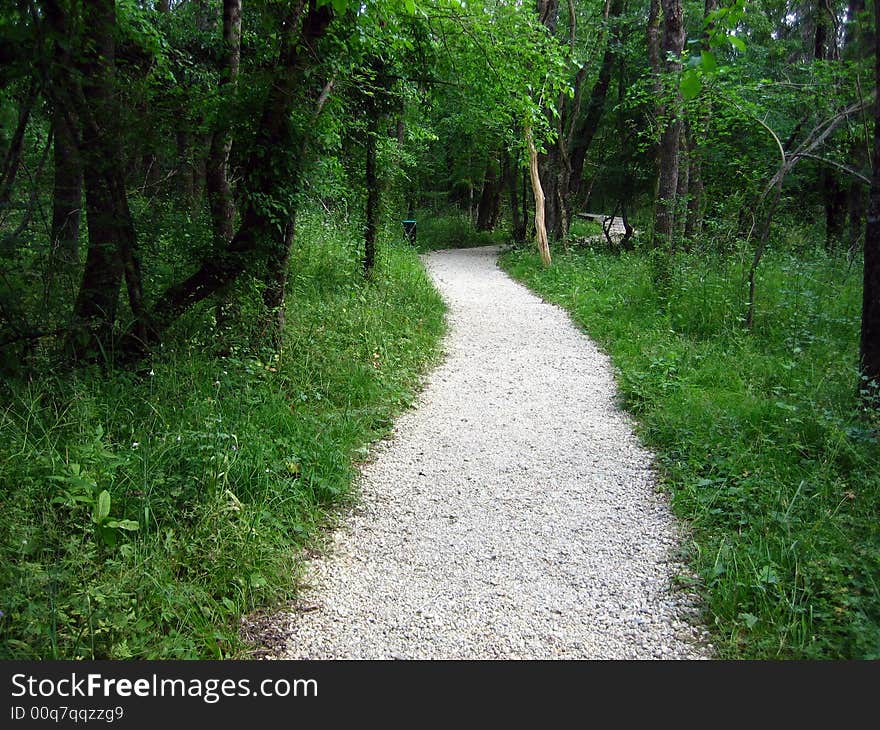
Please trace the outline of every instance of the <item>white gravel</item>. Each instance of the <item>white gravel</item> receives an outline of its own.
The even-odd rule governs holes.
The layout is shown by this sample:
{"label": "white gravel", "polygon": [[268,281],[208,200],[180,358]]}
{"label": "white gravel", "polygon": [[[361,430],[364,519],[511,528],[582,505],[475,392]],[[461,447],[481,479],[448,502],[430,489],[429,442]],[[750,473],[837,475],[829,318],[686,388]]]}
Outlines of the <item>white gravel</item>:
{"label": "white gravel", "polygon": [[305,577],[309,586],[293,611],[272,616],[273,631],[283,637],[274,658],[294,659],[395,658],[501,659],[592,659],[705,658],[712,655],[702,631],[695,627],[693,597],[671,590],[670,576],[682,570],[674,558],[678,531],[664,498],[656,489],[649,452],[639,445],[628,419],[614,404],[614,384],[609,361],[560,308],[545,303],[496,267],[497,247],[434,252],[424,260],[450,308],[445,361],[431,375],[416,408],[399,418],[393,438],[376,446],[374,460],[363,469],[358,504],[333,535],[328,554],[312,561]]}

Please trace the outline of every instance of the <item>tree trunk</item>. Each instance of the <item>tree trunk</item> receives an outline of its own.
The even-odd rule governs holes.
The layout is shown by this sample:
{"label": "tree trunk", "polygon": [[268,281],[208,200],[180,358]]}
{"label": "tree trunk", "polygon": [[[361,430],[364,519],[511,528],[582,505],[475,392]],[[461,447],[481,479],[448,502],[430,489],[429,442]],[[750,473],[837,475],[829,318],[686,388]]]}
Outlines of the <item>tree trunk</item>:
{"label": "tree trunk", "polygon": [[[874,37],[875,77],[874,128],[872,177],[869,196],[869,205],[864,246],[863,294],[860,341],[860,365],[862,378],[866,381],[862,389],[868,395],[873,396],[869,402],[875,408],[880,407],[880,402],[877,398],[880,384],[880,32],[876,32]],[[874,3],[875,28],[880,29],[880,3]]]}
{"label": "tree trunk", "polygon": [[131,336],[145,342],[149,336],[142,294],[139,262],[137,257],[135,234],[124,185],[119,122],[121,116],[115,96],[115,44],[116,20],[114,0],[85,0],[82,7],[89,18],[90,37],[84,45],[84,71],[81,107],[78,111],[83,124],[81,151],[85,186],[89,247],[82,281],[74,307],[72,329],[67,342],[68,353],[75,360],[95,361],[107,357],[111,349],[111,337],[116,318],[119,291],[124,276],[135,323],[131,330]]}
{"label": "tree trunk", "polygon": [[512,159],[509,151],[504,154],[502,175],[507,189],[511,218],[513,240],[517,243],[523,243],[526,238],[526,231],[525,212],[520,205],[519,186],[520,178],[518,160]]}
{"label": "tree trunk", "polygon": [[268,317],[266,321],[266,329],[273,346],[277,351],[281,346],[285,323],[285,300],[291,249],[295,233],[295,210],[286,225],[284,232],[283,245],[279,250],[279,258],[270,263],[263,296],[263,303]]}
{"label": "tree trunk", "polygon": [[[324,35],[333,16],[332,6],[317,6],[316,0],[300,0],[290,11],[281,42],[277,73],[265,101],[244,172],[246,199],[240,225],[227,248],[204,259],[197,270],[185,280],[171,286],[159,297],[150,314],[152,340],[144,347],[127,337],[128,357],[133,358],[143,354],[177,318],[190,308],[232,282],[256,261],[268,259],[275,264],[273,273],[287,276],[284,262],[288,259],[292,228],[286,224],[281,232],[265,202],[277,199],[279,187],[286,185],[291,189],[296,186],[301,167],[301,159],[290,160],[291,150],[303,150],[302,140],[296,140],[290,125],[290,118],[298,99],[296,93],[302,86],[306,72],[316,63],[313,53],[314,46]],[[301,28],[298,36],[292,35]]]}
{"label": "tree trunk", "polygon": [[[570,145],[570,161],[571,171],[568,184],[568,204],[569,216],[574,200],[578,199],[581,188],[585,161],[605,109],[608,89],[610,85],[614,62],[620,53],[617,47],[620,33],[619,28],[615,25],[605,49],[597,79],[592,88],[586,111],[583,117],[576,126]],[[624,0],[611,0],[609,8],[609,17],[613,22],[622,14],[624,7]]]}
{"label": "tree trunk", "polygon": [[679,143],[679,169],[676,192],[677,209],[675,223],[675,230],[676,238],[682,239],[685,233],[687,220],[686,207],[689,202],[690,182],[689,176],[690,170],[690,135],[687,123],[683,123]]}
{"label": "tree trunk", "polygon": [[364,278],[371,278],[375,262],[376,249],[375,250],[378,221],[379,189],[376,169],[377,165],[376,154],[378,127],[378,120],[376,111],[372,108],[368,113],[370,118],[368,128],[366,143],[365,179],[367,196],[366,207],[365,243],[363,263]]}
{"label": "tree trunk", "polygon": [[[685,228],[685,239],[689,241],[702,232],[704,209],[704,185],[702,173],[702,165],[704,153],[703,147],[711,118],[711,102],[704,97],[703,101],[704,107],[697,125],[689,125],[688,138],[688,162],[689,194],[687,205]],[[710,51],[709,35],[712,24],[708,22],[708,18],[717,8],[717,0],[705,0],[704,7],[704,20],[707,26],[702,34],[701,43],[701,50]]]}
{"label": "tree trunk", "polygon": [[24,143],[24,137],[32,109],[37,97],[37,88],[32,85],[27,95],[22,101],[19,107],[17,124],[9,145],[4,156],[2,170],[0,170],[0,213],[10,202],[15,181],[21,162]]}
{"label": "tree trunk", "polygon": [[478,205],[476,230],[481,231],[491,231],[496,224],[500,209],[499,165],[494,156],[490,156],[487,162],[484,180]]}
{"label": "tree trunk", "polygon": [[825,215],[825,245],[828,252],[837,249],[842,243],[845,227],[847,208],[847,189],[842,185],[837,172],[826,167],[822,171],[820,178],[823,187]]}
{"label": "tree trunk", "polygon": [[[663,104],[662,113],[657,115],[661,118],[667,117],[660,139],[658,162],[659,168],[654,236],[656,245],[657,239],[666,246],[672,245],[675,231],[676,199],[679,171],[679,143],[682,126],[680,114],[680,98],[676,91],[671,110]],[[666,71],[673,73],[680,71],[681,65],[678,60],[684,45],[685,35],[681,0],[661,0],[663,12],[663,49],[666,55]]]}
{"label": "tree trunk", "polygon": [[54,150],[54,176],[52,222],[52,259],[63,266],[77,263],[79,259],[78,246],[82,199],[82,167],[74,135],[60,110],[56,110],[53,117]]}
{"label": "tree trunk", "polygon": [[535,201],[535,214],[534,219],[537,247],[544,265],[549,266],[551,262],[547,232],[545,221],[545,197],[541,182],[537,152],[530,127],[526,127],[525,133],[529,152],[529,168],[533,193]]}

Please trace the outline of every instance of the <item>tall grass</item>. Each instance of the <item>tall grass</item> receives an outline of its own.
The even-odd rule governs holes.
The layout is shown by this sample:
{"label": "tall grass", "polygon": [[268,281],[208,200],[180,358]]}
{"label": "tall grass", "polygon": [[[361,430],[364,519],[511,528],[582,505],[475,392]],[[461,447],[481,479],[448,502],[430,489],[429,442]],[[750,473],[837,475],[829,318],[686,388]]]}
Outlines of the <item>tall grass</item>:
{"label": "tall grass", "polygon": [[675,511],[691,528],[686,550],[698,577],[710,626],[722,656],[754,658],[880,658],[880,460],[875,417],[860,408],[856,367],[861,289],[858,270],[820,251],[769,254],[761,265],[754,331],[745,331],[744,258],[681,254],[661,263],[645,253],[557,252],[552,267],[544,269],[532,253],[512,252],[504,257],[502,266],[548,299],[565,307],[609,352],[618,371],[621,403],[637,416],[642,436],[653,448]]}
{"label": "tall grass", "polygon": [[4,658],[215,658],[241,655],[237,621],[244,612],[291,598],[305,546],[313,545],[320,527],[332,519],[334,506],[348,498],[355,462],[365,457],[367,444],[387,431],[394,415],[409,404],[420,374],[434,356],[443,325],[443,306],[411,249],[400,241],[384,243],[372,282],[362,281],[355,237],[314,217],[302,221],[292,259],[284,349],[279,356],[262,355],[241,338],[232,342],[225,357],[215,358],[211,348],[193,343],[211,309],[207,307],[184,323],[147,374],[84,372],[46,376],[33,383],[6,381],[0,420],[0,654]]}
{"label": "tall grass", "polygon": [[415,217],[417,225],[416,248],[421,252],[451,248],[462,248],[491,245],[500,245],[508,239],[500,223],[494,231],[476,231],[470,216],[462,212],[447,212],[440,214],[421,210]]}

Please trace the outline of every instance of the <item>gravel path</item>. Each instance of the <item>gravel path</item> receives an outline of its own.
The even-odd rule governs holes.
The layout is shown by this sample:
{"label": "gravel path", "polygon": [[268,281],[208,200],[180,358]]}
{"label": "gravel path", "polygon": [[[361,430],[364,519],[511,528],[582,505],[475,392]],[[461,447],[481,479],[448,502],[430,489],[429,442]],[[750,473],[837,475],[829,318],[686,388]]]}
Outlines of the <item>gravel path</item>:
{"label": "gravel path", "polygon": [[670,591],[670,575],[680,569],[671,556],[677,543],[675,525],[663,497],[655,491],[649,455],[637,442],[628,419],[613,405],[614,384],[608,360],[558,307],[547,304],[502,273],[495,264],[496,247],[435,252],[425,257],[428,269],[450,306],[446,361],[433,372],[416,408],[400,417],[393,438],[378,445],[360,480],[361,500],[332,538],[329,555],[311,562],[308,588],[293,611],[272,617],[274,633],[283,639],[274,656],[286,659],[377,658],[524,659],[702,658],[711,650],[687,618],[695,613],[691,597]]}

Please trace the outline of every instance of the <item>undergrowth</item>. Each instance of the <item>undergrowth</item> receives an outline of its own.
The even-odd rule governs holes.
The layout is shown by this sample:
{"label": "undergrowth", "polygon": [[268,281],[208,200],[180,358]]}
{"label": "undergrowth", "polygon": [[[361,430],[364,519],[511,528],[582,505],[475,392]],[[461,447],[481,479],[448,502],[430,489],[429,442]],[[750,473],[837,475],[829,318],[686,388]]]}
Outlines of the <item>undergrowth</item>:
{"label": "undergrowth", "polygon": [[422,211],[414,217],[417,221],[416,249],[422,252],[441,249],[471,247],[504,244],[508,238],[500,226],[493,231],[477,231],[470,217],[465,213],[446,213],[440,214],[427,211]]}
{"label": "undergrowth", "polygon": [[2,658],[44,659],[217,658],[243,655],[237,625],[241,614],[291,598],[303,552],[349,492],[355,462],[365,456],[368,443],[388,432],[392,417],[410,403],[420,374],[434,356],[443,325],[443,306],[409,245],[384,241],[372,282],[362,281],[355,235],[317,219],[303,217],[292,256],[284,350],[278,356],[263,354],[245,338],[231,338],[218,358],[208,322],[214,308],[205,306],[184,322],[143,374],[84,372],[2,382],[3,404],[0,414],[0,651]]}
{"label": "undergrowth", "polygon": [[556,254],[551,268],[543,268],[535,254],[515,250],[503,257],[503,267],[549,300],[564,306],[613,357],[623,405],[637,417],[642,437],[657,452],[657,463],[677,514],[687,522],[690,537],[685,547],[696,573],[717,648],[723,658],[880,658],[880,462],[875,415],[862,409],[858,400],[857,356],[861,290],[858,268],[820,251],[767,254],[759,271],[756,320],[751,334],[744,327],[746,255],[679,254],[663,262],[659,286],[657,261],[647,254],[588,251]]}

